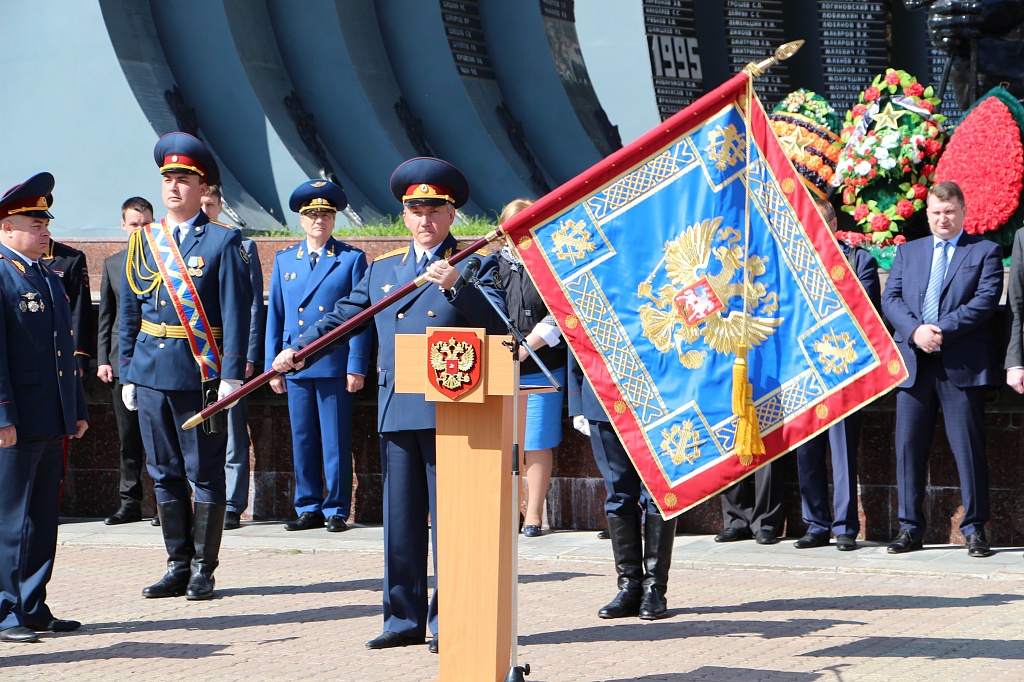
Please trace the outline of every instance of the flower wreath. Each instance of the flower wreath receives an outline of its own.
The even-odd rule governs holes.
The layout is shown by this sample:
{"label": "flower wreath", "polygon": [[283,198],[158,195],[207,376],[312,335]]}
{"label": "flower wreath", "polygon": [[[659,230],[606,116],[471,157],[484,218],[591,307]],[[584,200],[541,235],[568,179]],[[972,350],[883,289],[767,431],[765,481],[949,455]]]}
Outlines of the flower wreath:
{"label": "flower wreath", "polygon": [[931,87],[925,88],[912,76],[901,70],[887,69],[886,73],[875,77],[871,86],[860,95],[858,103],[847,114],[841,138],[845,146],[840,156],[833,185],[842,188],[843,211],[850,213],[872,241],[883,245],[893,243],[902,222],[924,206],[928,186],[933,182],[936,165],[946,137],[942,127],[945,117],[935,112],[940,102]]}
{"label": "flower wreath", "polygon": [[957,127],[937,167],[935,182],[954,181],[962,188],[968,209],[963,227],[969,234],[982,235],[1004,246],[1011,246],[1016,231],[1024,218],[1021,196],[1024,185],[1024,150],[1021,133],[1024,126],[1024,109],[1015,97],[1004,88],[998,86],[974,103]]}
{"label": "flower wreath", "polygon": [[824,199],[834,175],[841,147],[838,134],[839,124],[838,114],[824,98],[809,90],[801,89],[789,94],[770,114],[771,126],[779,139],[784,151],[802,177],[809,190],[818,197]]}

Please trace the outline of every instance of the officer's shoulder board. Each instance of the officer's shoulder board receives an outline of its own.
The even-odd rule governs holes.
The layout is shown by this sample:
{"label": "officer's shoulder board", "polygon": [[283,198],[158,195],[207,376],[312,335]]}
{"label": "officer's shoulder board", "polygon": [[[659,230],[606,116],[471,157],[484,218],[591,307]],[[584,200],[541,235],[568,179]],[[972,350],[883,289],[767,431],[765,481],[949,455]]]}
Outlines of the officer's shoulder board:
{"label": "officer's shoulder board", "polygon": [[22,276],[26,276],[26,270],[23,264],[16,260],[7,257],[7,256],[0,254],[0,260],[8,263],[16,269]]}
{"label": "officer's shoulder board", "polygon": [[226,229],[235,229],[233,226],[219,221],[209,220],[207,224],[219,226]]}
{"label": "officer's shoulder board", "polygon": [[404,255],[408,252],[409,246],[404,246],[386,253],[380,255],[375,258],[374,261],[379,261],[391,257],[399,255]]}

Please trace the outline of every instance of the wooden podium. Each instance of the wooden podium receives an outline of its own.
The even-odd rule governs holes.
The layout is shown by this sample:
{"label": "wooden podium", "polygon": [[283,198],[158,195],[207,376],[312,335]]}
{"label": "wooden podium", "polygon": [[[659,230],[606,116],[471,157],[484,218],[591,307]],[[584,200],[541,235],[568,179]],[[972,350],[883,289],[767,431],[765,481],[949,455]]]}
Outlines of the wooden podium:
{"label": "wooden podium", "polygon": [[[436,483],[438,563],[439,679],[443,682],[501,682],[509,670],[512,641],[513,561],[512,552],[514,525],[512,494],[513,390],[519,378],[509,348],[501,344],[511,337],[487,336],[482,329],[429,327],[424,335],[396,335],[395,392],[420,393],[436,404]],[[475,383],[467,390],[457,375],[468,364],[464,353],[466,334],[479,340]],[[527,392],[520,391],[519,444],[523,441]],[[444,360],[454,372],[439,378],[437,368]],[[438,382],[460,387],[455,397]]]}

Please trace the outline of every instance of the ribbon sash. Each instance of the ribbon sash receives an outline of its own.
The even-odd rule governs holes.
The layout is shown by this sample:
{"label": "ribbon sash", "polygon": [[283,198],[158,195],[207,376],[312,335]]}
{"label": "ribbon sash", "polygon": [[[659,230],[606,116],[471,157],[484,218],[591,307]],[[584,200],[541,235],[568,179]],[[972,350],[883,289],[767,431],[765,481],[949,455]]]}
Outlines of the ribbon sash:
{"label": "ribbon sash", "polygon": [[156,223],[148,224],[142,228],[175,311],[182,324],[193,355],[199,366],[203,382],[218,378],[221,366],[220,353],[212,334],[212,330],[193,281],[189,275],[177,245],[164,218],[155,230]]}

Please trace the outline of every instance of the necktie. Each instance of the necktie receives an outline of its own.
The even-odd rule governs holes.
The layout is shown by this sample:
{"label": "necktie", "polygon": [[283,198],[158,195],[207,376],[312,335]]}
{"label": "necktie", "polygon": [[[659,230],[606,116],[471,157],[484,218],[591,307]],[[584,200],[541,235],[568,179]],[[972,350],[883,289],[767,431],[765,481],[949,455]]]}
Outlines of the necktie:
{"label": "necktie", "polygon": [[312,251],[309,255],[311,269],[314,269],[318,261],[319,255],[317,251]]}
{"label": "necktie", "polygon": [[188,224],[181,224],[176,227],[177,242],[180,246],[188,232]]}
{"label": "necktie", "polygon": [[936,246],[938,253],[934,257],[926,291],[922,312],[923,322],[933,324],[938,320],[939,305],[942,286],[945,276],[948,263],[948,242],[942,241]]}
{"label": "necktie", "polygon": [[53,298],[48,279],[46,278],[38,261],[31,263],[31,267],[36,275],[40,278],[40,287],[45,297],[48,301],[52,302]]}
{"label": "necktie", "polygon": [[423,273],[429,259],[429,254],[424,253],[417,263],[416,272],[416,277]]}

